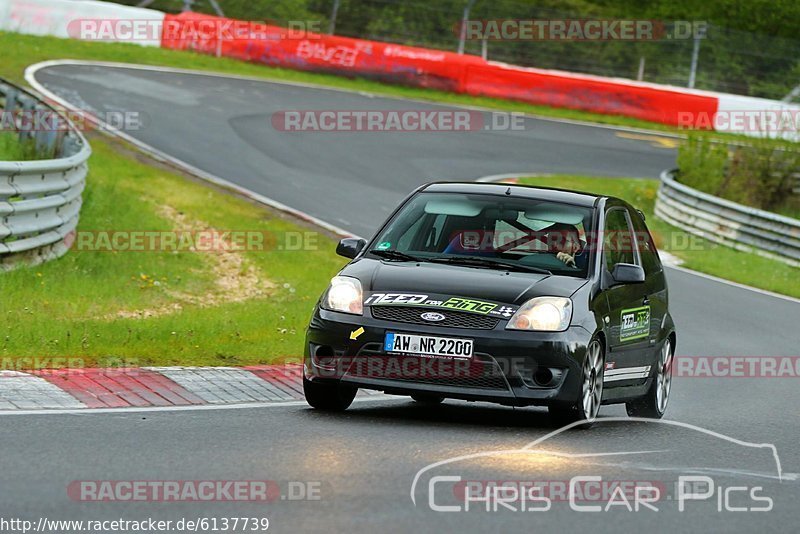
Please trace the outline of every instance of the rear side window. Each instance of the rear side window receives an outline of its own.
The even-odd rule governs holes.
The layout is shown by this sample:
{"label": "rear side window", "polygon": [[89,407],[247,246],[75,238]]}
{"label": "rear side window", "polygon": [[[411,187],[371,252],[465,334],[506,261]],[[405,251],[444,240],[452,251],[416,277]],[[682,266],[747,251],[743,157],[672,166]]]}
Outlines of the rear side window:
{"label": "rear side window", "polygon": [[613,271],[614,266],[620,263],[636,264],[636,257],[634,253],[633,236],[628,223],[628,218],[624,209],[620,208],[613,208],[607,212],[603,237],[603,244],[605,263],[605,267],[609,272]]}
{"label": "rear side window", "polygon": [[652,238],[641,215],[637,211],[630,214],[641,259],[643,268],[647,276],[662,271],[662,266],[658,253]]}

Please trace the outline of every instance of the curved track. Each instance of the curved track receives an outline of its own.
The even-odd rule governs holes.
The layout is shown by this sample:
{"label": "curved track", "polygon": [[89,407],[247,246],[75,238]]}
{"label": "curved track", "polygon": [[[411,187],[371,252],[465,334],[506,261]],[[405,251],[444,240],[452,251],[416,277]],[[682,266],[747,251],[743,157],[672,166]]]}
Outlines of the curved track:
{"label": "curved track", "polygon": [[[520,410],[452,402],[432,411],[402,400],[362,402],[343,415],[326,415],[301,407],[174,413],[20,417],[4,418],[4,463],[0,483],[17,491],[0,497],[3,509],[20,514],[41,510],[53,517],[182,516],[267,515],[278,531],[337,529],[366,530],[542,529],[614,531],[653,527],[687,530],[751,530],[765,523],[780,531],[797,522],[798,483],[762,478],[771,469],[741,446],[684,428],[622,421],[601,424],[588,433],[573,432],[553,442],[550,449],[564,453],[651,451],[645,456],[605,463],[589,473],[586,460],[558,460],[534,475],[525,461],[467,461],[460,473],[469,478],[493,480],[545,476],[561,480],[577,474],[597,474],[623,480],[644,480],[693,467],[713,470],[718,485],[765,485],[776,505],[771,513],[717,513],[711,503],[684,513],[666,504],[660,512],[582,514],[561,503],[546,513],[434,513],[423,498],[414,506],[408,496],[415,473],[430,463],[469,453],[518,448],[550,431],[542,410]],[[80,108],[98,110],[137,110],[149,116],[148,128],[128,134],[168,155],[357,234],[369,235],[399,199],[415,186],[432,179],[472,179],[491,174],[526,171],[653,177],[674,164],[675,152],[643,137],[621,137],[618,129],[527,118],[524,132],[424,133],[282,133],[269,124],[272,112],[295,109],[429,109],[446,107],[302,86],[170,72],[89,65],[62,65],[36,71],[35,81]],[[672,309],[678,328],[678,354],[696,356],[796,356],[800,304],[669,269]],[[800,472],[797,379],[716,379],[684,378],[675,380],[669,418],[750,442],[775,444],[785,473]],[[74,479],[259,479],[322,481],[322,502],[279,502],[266,507],[252,504],[78,504],[68,500],[64,488]],[[602,409],[601,415],[623,415],[618,406]]]}

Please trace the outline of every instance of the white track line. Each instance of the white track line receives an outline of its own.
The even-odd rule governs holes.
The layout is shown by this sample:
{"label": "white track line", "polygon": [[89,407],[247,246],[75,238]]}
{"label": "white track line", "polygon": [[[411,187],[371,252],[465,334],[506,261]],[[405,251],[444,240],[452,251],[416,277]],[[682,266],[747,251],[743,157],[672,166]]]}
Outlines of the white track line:
{"label": "white track line", "polygon": [[[170,406],[144,407],[98,408],[66,409],[18,410],[0,410],[0,416],[17,415],[83,415],[106,414],[125,414],[151,412],[172,412],[195,411],[252,409],[287,407],[298,407],[309,406],[305,400],[299,401],[271,402],[260,402],[216,405]],[[384,395],[383,394],[355,398],[353,403],[382,402],[394,400],[403,400],[403,397]]]}

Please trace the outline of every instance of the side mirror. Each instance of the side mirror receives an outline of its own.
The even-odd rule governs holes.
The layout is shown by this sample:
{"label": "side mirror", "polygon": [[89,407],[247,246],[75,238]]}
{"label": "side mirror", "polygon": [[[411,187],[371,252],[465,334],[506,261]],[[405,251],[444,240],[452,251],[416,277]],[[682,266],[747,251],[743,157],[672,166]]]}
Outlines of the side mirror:
{"label": "side mirror", "polygon": [[611,274],[613,281],[618,284],[641,283],[645,281],[645,273],[642,267],[637,265],[622,263],[616,264]]}
{"label": "side mirror", "polygon": [[366,240],[358,238],[345,238],[340,241],[337,246],[336,251],[337,254],[346,258],[353,259],[357,256],[367,244]]}

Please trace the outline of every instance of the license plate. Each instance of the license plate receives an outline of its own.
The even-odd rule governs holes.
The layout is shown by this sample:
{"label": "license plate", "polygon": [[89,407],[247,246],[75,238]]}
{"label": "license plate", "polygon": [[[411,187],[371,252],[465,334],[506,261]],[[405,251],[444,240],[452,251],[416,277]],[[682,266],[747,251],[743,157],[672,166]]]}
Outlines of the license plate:
{"label": "license plate", "polygon": [[384,350],[387,352],[433,356],[447,358],[470,359],[473,354],[473,340],[467,339],[443,338],[439,337],[387,332],[385,339]]}

